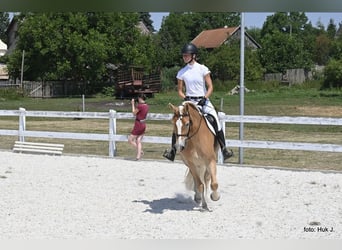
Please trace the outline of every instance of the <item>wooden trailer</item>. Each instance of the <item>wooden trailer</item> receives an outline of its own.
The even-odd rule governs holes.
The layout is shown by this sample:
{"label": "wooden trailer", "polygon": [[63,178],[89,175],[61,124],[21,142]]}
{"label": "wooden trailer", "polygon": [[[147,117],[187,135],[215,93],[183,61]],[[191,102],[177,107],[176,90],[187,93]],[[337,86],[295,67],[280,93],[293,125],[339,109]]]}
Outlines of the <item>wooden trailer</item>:
{"label": "wooden trailer", "polygon": [[143,67],[134,66],[129,68],[128,70],[123,69],[119,69],[117,74],[117,80],[115,83],[115,94],[116,98],[124,99],[129,98],[136,97],[140,93],[144,93],[148,97],[153,97],[154,93],[159,93],[161,89],[161,85],[160,78],[161,80],[160,71],[152,72],[146,74]]}

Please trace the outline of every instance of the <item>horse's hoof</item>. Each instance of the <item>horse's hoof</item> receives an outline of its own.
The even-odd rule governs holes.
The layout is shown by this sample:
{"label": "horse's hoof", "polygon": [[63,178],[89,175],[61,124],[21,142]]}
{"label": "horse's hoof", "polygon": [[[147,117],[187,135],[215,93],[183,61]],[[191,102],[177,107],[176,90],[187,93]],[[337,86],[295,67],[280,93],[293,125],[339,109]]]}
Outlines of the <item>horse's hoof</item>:
{"label": "horse's hoof", "polygon": [[200,210],[202,212],[212,212],[212,210],[206,205],[204,206],[202,206]]}
{"label": "horse's hoof", "polygon": [[220,194],[218,193],[213,193],[215,192],[211,193],[210,198],[212,199],[210,200],[217,201],[220,199]]}

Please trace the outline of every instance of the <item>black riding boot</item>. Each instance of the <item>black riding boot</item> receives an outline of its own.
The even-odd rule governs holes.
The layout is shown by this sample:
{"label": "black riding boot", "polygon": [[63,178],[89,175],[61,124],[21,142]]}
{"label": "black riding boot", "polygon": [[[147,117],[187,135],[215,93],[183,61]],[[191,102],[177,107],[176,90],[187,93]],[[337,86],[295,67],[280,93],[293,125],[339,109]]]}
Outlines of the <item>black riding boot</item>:
{"label": "black riding boot", "polygon": [[224,134],[222,130],[221,130],[217,132],[217,139],[221,148],[224,160],[225,161],[227,160],[234,155],[232,150],[230,150],[228,151],[225,144],[225,139]]}
{"label": "black riding boot", "polygon": [[164,157],[171,161],[174,161],[176,153],[176,145],[175,147],[176,141],[176,136],[174,132],[172,135],[172,142],[171,149],[167,150],[165,150],[164,154],[163,152],[163,157]]}

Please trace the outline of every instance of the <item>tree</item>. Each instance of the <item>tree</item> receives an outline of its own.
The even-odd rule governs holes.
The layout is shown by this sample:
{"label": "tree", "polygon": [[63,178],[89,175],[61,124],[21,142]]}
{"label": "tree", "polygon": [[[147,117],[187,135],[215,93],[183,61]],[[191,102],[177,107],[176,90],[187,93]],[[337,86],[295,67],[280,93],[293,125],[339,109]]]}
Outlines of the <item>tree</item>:
{"label": "tree", "polygon": [[88,29],[87,16],[81,13],[42,13],[27,15],[24,22],[20,26],[18,31],[20,38],[17,47],[19,51],[25,50],[25,65],[27,65],[25,73],[26,79],[33,80],[39,79],[44,80],[69,79],[78,81],[98,79],[99,75],[104,72],[104,67],[103,62],[106,58],[105,40],[106,36],[93,29]]}
{"label": "tree", "polygon": [[201,31],[208,29],[212,29],[228,26],[238,26],[239,24],[240,17],[238,13],[227,13],[219,12],[221,13],[209,12],[171,12],[163,21],[162,25],[158,34],[158,40],[160,44],[162,59],[162,65],[168,67],[176,65],[182,65],[182,60],[180,56],[180,51],[184,44],[188,43],[196,37]]}
{"label": "tree", "polygon": [[314,61],[319,65],[326,65],[328,62],[330,58],[330,55],[332,47],[332,42],[327,35],[323,34],[317,36],[316,39],[314,55]]}
{"label": "tree", "polygon": [[261,37],[265,37],[263,36],[268,35],[278,32],[285,33],[292,35],[293,34],[300,34],[304,32],[305,28],[308,23],[308,19],[305,14],[304,12],[278,12],[273,15],[267,17],[265,22],[263,25],[261,32]]}
{"label": "tree", "polygon": [[332,59],[324,69],[324,81],[323,88],[338,88],[342,87],[342,60],[338,60]]}
{"label": "tree", "polygon": [[337,29],[333,19],[331,19],[330,18],[329,23],[327,27],[327,35],[330,39],[334,39],[336,34]]}
{"label": "tree", "polygon": [[154,59],[155,51],[150,37],[143,37],[136,26],[139,20],[139,13],[122,13],[118,12],[108,13],[93,12],[85,13],[74,13],[34,13],[27,14],[19,27],[18,33],[20,38],[17,45],[17,49],[11,57],[9,64],[9,68],[11,75],[18,77],[21,60],[21,52],[25,49],[25,79],[32,80],[54,80],[67,79],[78,81],[90,82],[90,84],[97,84],[98,81],[102,81],[106,74],[106,65],[109,63],[126,66],[134,64],[144,65],[148,69],[154,68],[152,63],[156,63]]}
{"label": "tree", "polygon": [[265,22],[261,31],[261,40],[262,48],[259,52],[260,58],[260,62],[268,73],[282,72],[287,69],[296,68],[301,68],[310,69],[313,62],[314,38],[311,32],[307,32],[307,30],[312,31],[312,26],[309,22],[304,12],[292,12],[288,13],[280,12],[268,17]]}
{"label": "tree", "polygon": [[[223,81],[227,79],[232,80],[238,80],[240,76],[240,45],[238,41],[234,42],[229,45],[223,45],[220,47],[213,50],[207,58],[206,63],[211,70],[214,77],[223,80]],[[245,76],[246,80],[258,80],[262,78],[264,71],[258,59],[256,52],[246,48],[245,53]]]}
{"label": "tree", "polygon": [[6,31],[9,24],[9,14],[6,12],[0,12],[0,38],[3,42],[7,44],[7,36]]}
{"label": "tree", "polygon": [[260,61],[263,66],[270,73],[283,72],[287,69],[297,68],[301,68],[310,69],[312,62],[310,59],[310,55],[306,49],[303,41],[293,34],[292,36],[279,32],[272,35],[268,35],[263,38],[262,43],[263,48],[259,52],[260,57]]}

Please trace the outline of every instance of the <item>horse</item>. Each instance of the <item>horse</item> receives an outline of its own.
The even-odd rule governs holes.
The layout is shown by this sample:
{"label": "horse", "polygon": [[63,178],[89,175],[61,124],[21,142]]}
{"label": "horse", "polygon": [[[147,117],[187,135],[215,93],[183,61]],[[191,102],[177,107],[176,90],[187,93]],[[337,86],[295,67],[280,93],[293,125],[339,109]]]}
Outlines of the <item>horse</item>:
{"label": "horse", "polygon": [[219,200],[220,196],[218,191],[217,172],[217,168],[216,164],[217,160],[217,154],[219,147],[214,135],[209,128],[202,113],[196,105],[190,101],[186,101],[177,107],[170,103],[169,106],[173,111],[174,114],[172,120],[174,132],[176,136],[176,147],[184,164],[188,167],[185,182],[186,188],[195,192],[194,201],[204,210],[211,211],[208,207],[205,197],[209,184],[210,184],[211,191],[210,198],[214,201]]}

